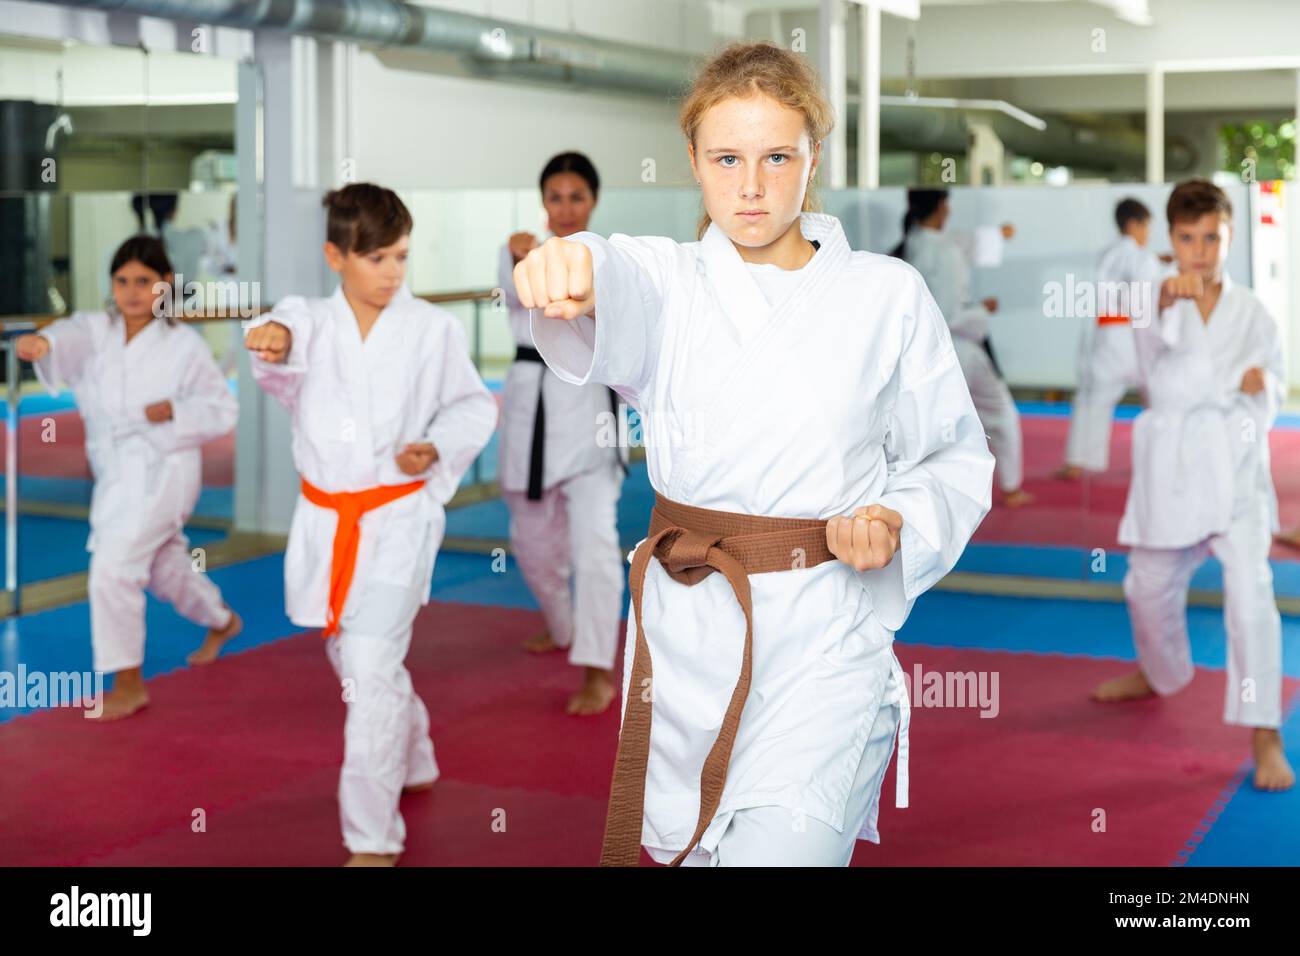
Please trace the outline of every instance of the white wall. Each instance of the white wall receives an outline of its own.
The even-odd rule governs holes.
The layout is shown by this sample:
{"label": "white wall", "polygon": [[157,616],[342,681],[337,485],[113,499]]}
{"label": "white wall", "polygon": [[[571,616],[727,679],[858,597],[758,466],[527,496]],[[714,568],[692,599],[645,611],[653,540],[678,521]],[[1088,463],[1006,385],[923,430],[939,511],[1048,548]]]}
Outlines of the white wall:
{"label": "white wall", "polygon": [[361,51],[356,60],[356,177],[400,188],[534,187],[543,164],[553,153],[574,149],[588,153],[609,186],[640,184],[645,159],[655,160],[658,182],[678,185],[691,181],[674,104],[652,98],[583,93],[385,68],[376,55]]}

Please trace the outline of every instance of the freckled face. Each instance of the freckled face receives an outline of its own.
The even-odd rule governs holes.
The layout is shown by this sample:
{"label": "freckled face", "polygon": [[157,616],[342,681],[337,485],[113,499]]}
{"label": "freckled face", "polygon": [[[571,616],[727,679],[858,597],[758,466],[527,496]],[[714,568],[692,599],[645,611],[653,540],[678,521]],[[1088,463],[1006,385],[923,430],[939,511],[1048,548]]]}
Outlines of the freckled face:
{"label": "freckled face", "polygon": [[735,244],[750,247],[768,246],[785,234],[800,214],[807,189],[817,165],[821,144],[812,144],[802,113],[758,92],[746,98],[733,97],[717,103],[704,114],[697,129],[695,142],[688,147],[693,171],[700,182],[705,210]]}

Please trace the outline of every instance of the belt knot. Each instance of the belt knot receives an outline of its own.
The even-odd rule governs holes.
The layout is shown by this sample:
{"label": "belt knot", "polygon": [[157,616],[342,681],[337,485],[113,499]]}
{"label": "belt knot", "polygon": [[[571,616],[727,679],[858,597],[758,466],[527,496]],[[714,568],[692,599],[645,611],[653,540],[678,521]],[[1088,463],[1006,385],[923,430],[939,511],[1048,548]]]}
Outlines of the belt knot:
{"label": "belt knot", "polygon": [[661,539],[655,551],[655,555],[672,579],[691,586],[706,577],[716,569],[708,564],[708,554],[722,539],[723,535],[678,527],[671,530]]}

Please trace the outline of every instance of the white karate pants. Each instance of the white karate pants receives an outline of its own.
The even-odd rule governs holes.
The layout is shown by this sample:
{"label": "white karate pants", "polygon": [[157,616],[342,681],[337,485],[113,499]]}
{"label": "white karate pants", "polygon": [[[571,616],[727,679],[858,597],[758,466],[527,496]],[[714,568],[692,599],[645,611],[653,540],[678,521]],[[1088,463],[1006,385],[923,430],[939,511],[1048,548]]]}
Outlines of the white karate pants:
{"label": "white karate pants", "polygon": [[996,372],[987,354],[979,343],[954,336],[953,343],[975,407],[995,459],[1000,489],[1005,492],[1014,491],[1021,486],[1023,479],[1022,435],[1020,418],[1009,388],[1006,383]]}
{"label": "white karate pants", "polygon": [[[849,864],[861,830],[866,823],[875,831],[881,785],[894,750],[904,703],[881,704],[872,726],[850,791],[842,830],[838,831],[831,826],[810,816],[793,813],[789,807],[775,805],[750,807],[735,811],[712,854],[697,847],[683,859],[682,866],[808,866],[843,867]],[[647,851],[656,862],[667,865],[677,854],[673,852],[647,846]],[[899,773],[906,773],[901,755]]]}
{"label": "white karate pants", "polygon": [[512,550],[532,594],[539,603],[555,645],[569,649],[568,661],[575,666],[613,669],[620,634],[624,583],[624,564],[617,531],[617,506],[624,476],[616,461],[571,477],[544,490],[542,499],[531,502],[524,492],[503,491],[511,517],[509,534]]}
{"label": "white karate pants", "polygon": [[187,537],[171,527],[144,530],[132,535],[97,534],[91,556],[88,579],[94,670],[107,674],[141,666],[144,660],[146,588],[158,599],[170,603],[185,619],[209,629],[221,628],[230,622],[231,611],[225,607],[220,591],[202,571],[195,570]]}
{"label": "white karate pants", "polygon": [[1115,409],[1127,391],[1140,386],[1132,328],[1127,325],[1106,325],[1096,327],[1080,368],[1079,382],[1072,405],[1071,420],[1065,458],[1066,464],[1103,473],[1108,467],[1110,438]]}
{"label": "white karate pants", "polygon": [[1153,688],[1163,696],[1175,693],[1191,681],[1193,673],[1186,617],[1187,595],[1192,574],[1211,552],[1223,564],[1224,614],[1228,648],[1224,721],[1230,724],[1277,729],[1281,722],[1281,622],[1273,592],[1273,579],[1268,557],[1271,540],[1266,502],[1256,501],[1238,511],[1227,531],[1191,547],[1176,549],[1132,548],[1124,586],[1140,667]]}
{"label": "white karate pants", "polygon": [[424,594],[419,586],[402,586],[371,580],[352,584],[365,589],[340,622],[339,632],[326,641],[326,653],[341,682],[347,710],[344,731],[344,760],[339,782],[339,805],[344,844],[351,853],[396,854],[404,850],[405,826],[397,807],[403,787],[432,782],[440,776],[429,731],[429,714],[414,689],[404,662],[411,642],[413,621]]}

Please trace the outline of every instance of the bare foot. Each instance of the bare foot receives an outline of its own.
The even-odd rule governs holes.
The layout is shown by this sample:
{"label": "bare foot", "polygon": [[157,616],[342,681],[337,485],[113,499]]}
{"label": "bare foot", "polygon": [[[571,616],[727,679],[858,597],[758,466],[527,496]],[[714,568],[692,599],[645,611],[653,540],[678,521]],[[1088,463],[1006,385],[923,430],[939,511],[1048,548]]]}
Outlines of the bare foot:
{"label": "bare foot", "polygon": [[1295,774],[1285,756],[1282,739],[1279,731],[1271,728],[1254,728],[1252,736],[1252,742],[1256,768],[1254,776],[1255,787],[1261,790],[1276,792],[1288,790],[1295,784]]}
{"label": "bare foot", "polygon": [[1275,542],[1279,544],[1300,550],[1300,527],[1286,531],[1280,532],[1274,536]]}
{"label": "bare foot", "polygon": [[396,867],[399,854],[384,854],[356,853],[342,866],[349,867]]}
{"label": "bare foot", "polygon": [[1129,674],[1107,680],[1093,690],[1092,699],[1102,702],[1111,702],[1147,698],[1155,695],[1155,691],[1151,686],[1141,671],[1137,670]]}
{"label": "bare foot", "polygon": [[549,631],[545,631],[526,640],[523,645],[525,650],[532,653],[546,653],[561,649],[554,642]]}
{"label": "bare foot", "polygon": [[1079,480],[1083,471],[1081,467],[1067,464],[1060,467],[1052,476],[1058,480],[1075,481]]}
{"label": "bare foot", "polygon": [[572,715],[593,715],[603,713],[611,704],[615,691],[611,671],[587,666],[583,685],[567,702],[566,713]]}
{"label": "bare foot", "polygon": [[103,695],[102,707],[97,715],[92,711],[87,712],[87,718],[103,721],[119,720],[131,716],[146,706],[150,698],[142,676],[142,668],[133,668],[116,673],[113,689]]}
{"label": "bare foot", "polygon": [[1012,508],[1017,508],[1031,504],[1035,501],[1035,497],[1021,488],[1012,491],[1003,493],[1002,503],[1005,507]]}
{"label": "bare foot", "polygon": [[226,626],[220,629],[212,629],[208,631],[201,646],[187,657],[187,662],[192,665],[202,665],[210,663],[217,659],[224,644],[239,634],[242,630],[243,622],[239,615],[231,609],[231,616]]}

